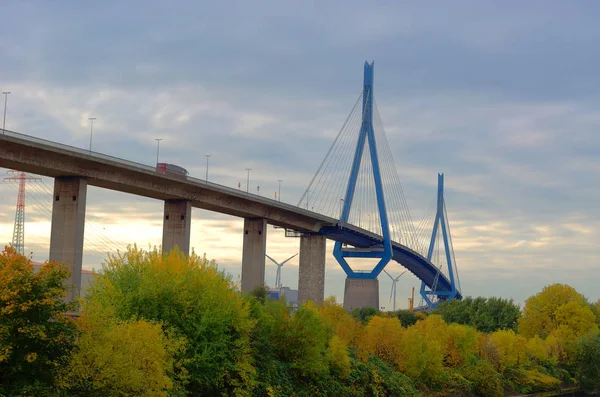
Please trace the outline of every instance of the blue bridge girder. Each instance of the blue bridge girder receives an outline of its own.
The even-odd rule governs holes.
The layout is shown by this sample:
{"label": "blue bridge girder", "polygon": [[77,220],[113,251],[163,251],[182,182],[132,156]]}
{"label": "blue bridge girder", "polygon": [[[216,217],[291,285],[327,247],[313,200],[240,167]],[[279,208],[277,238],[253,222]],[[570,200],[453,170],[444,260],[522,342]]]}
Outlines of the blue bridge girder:
{"label": "blue bridge girder", "polygon": [[[451,281],[432,263],[419,253],[399,243],[392,242],[392,259],[412,273],[424,283],[427,287],[436,289],[431,295],[437,295],[439,300],[446,300],[452,289]],[[377,235],[365,230],[349,224],[338,223],[336,226],[327,226],[322,228],[319,233],[325,236],[329,239],[358,248],[368,248],[372,249],[383,248],[383,238]],[[372,272],[355,272],[353,278],[374,278]],[[455,299],[462,299],[462,295],[460,291],[456,291]]]}

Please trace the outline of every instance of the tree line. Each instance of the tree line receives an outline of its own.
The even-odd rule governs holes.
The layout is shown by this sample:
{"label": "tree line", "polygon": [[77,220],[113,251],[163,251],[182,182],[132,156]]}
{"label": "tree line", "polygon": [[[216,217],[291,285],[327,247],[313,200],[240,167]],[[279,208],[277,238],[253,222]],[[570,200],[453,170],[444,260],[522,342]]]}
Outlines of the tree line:
{"label": "tree line", "polygon": [[[567,386],[577,386],[589,391],[600,391],[600,302],[592,304],[570,286],[555,283],[527,300],[522,312],[512,301],[498,298],[470,298],[442,303],[433,313],[392,312],[387,314],[369,308],[348,313],[331,297],[318,307],[309,301],[292,313],[283,300],[270,300],[264,288],[242,296],[238,285],[212,261],[193,253],[188,258],[175,250],[164,256],[158,251],[133,248],[108,256],[102,273],[79,302],[65,303],[65,282],[70,276],[65,266],[50,262],[34,273],[30,259],[7,247],[0,256],[0,396],[305,396],[431,396],[458,395],[491,396],[554,390]],[[77,308],[79,316],[69,315]]]}

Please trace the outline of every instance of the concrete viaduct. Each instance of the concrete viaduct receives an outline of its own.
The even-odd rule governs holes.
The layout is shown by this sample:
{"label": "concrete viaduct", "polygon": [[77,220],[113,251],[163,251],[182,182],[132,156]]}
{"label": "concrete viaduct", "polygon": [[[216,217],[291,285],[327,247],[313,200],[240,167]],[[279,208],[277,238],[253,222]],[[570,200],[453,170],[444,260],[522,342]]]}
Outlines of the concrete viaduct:
{"label": "concrete viaduct", "polygon": [[89,185],[156,199],[164,201],[162,250],[167,251],[177,245],[184,253],[189,254],[191,217],[191,208],[194,207],[244,218],[242,266],[242,292],[250,292],[255,286],[264,285],[267,224],[295,230],[301,232],[299,262],[299,301],[313,300],[318,303],[323,302],[326,249],[326,238],[318,233],[323,227],[334,226],[340,221],[298,207],[205,181],[189,177],[185,179],[158,173],[152,167],[29,136],[6,130],[0,137],[0,167],[13,169],[54,178],[54,190],[49,258],[69,265],[72,272],[70,283],[72,287],[70,299],[78,295],[81,281],[87,187]]}

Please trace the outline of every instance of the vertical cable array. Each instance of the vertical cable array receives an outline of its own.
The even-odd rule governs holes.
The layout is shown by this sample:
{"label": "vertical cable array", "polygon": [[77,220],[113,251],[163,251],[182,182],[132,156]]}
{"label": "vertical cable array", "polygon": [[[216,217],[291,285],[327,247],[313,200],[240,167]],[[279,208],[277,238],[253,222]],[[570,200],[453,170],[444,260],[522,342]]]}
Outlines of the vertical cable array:
{"label": "vertical cable array", "polygon": [[[28,184],[26,192],[27,199],[30,204],[29,209],[30,219],[35,219],[51,222],[52,218],[52,207],[53,203],[52,198],[54,194],[53,189],[46,184],[43,180],[32,182]],[[100,224],[88,218],[85,223],[86,234],[84,232],[84,239],[86,250],[98,253],[105,254],[126,248],[126,245],[115,241],[104,233]],[[18,187],[18,183],[7,181],[8,184]]]}
{"label": "vertical cable array", "polygon": [[417,230],[413,222],[403,190],[400,178],[392,152],[392,150],[389,144],[378,108],[377,104],[374,100],[374,113],[373,124],[382,174],[383,185],[388,217],[393,240],[419,252],[419,246],[417,236]]}
{"label": "vertical cable array", "polygon": [[[378,205],[370,143],[366,138],[361,153],[357,148],[359,139],[369,126],[363,124],[364,117],[362,107],[358,106],[363,97],[361,93],[324,159],[298,203],[299,206],[340,220],[346,197],[354,157],[360,152],[360,162],[356,177],[356,184],[347,222],[382,236],[381,218]],[[376,103],[373,100],[373,131],[382,183],[387,216],[392,240],[420,252],[424,249],[418,237],[417,229],[412,220],[391,150]]]}
{"label": "vertical cable array", "polygon": [[444,212],[446,223],[446,227],[449,244],[449,246],[451,257],[453,269],[456,285],[457,291],[462,292],[459,275],[457,267],[457,263],[455,257],[452,236],[451,234],[449,220],[446,209],[445,200],[444,203]]}

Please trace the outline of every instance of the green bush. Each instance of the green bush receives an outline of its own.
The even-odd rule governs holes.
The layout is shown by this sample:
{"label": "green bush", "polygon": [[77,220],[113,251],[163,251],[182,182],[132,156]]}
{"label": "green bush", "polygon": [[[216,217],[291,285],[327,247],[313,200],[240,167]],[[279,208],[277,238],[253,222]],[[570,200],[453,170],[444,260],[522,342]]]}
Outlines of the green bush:
{"label": "green bush", "polygon": [[515,367],[506,371],[505,376],[506,382],[518,392],[521,393],[532,393],[556,390],[560,388],[561,382],[560,380],[548,374],[541,368],[529,368]]}
{"label": "green bush", "polygon": [[472,392],[481,397],[500,397],[504,396],[501,376],[494,368],[492,364],[485,360],[481,359],[471,363],[462,370],[463,377],[471,383]]}
{"label": "green bush", "polygon": [[574,353],[574,372],[577,380],[585,392],[600,392],[600,334],[595,333],[591,333],[576,340],[573,347]]}
{"label": "green bush", "polygon": [[411,312],[408,310],[400,310],[395,313],[398,318],[400,321],[403,327],[408,327],[413,325],[417,323],[418,318],[416,314],[417,313]]}
{"label": "green bush", "polygon": [[169,255],[162,256],[157,250],[147,252],[134,247],[121,254],[109,256],[103,275],[91,288],[88,300],[113,310],[119,320],[131,320],[142,319],[163,324],[165,328],[172,330],[175,336],[185,338],[187,345],[183,358],[183,369],[187,374],[187,391],[193,395],[214,395],[218,394],[237,395],[250,395],[255,383],[255,369],[252,364],[250,334],[254,324],[249,314],[248,307],[228,276],[219,271],[214,264],[194,254],[187,257],[177,250],[172,250]]}
{"label": "green bush", "polygon": [[448,323],[457,323],[471,326],[482,332],[493,332],[499,330],[516,330],[517,326],[517,321],[521,315],[520,307],[511,300],[494,297],[490,298],[479,297],[474,299],[470,297],[460,300],[453,300],[442,302],[434,313],[441,315],[444,320]]}

